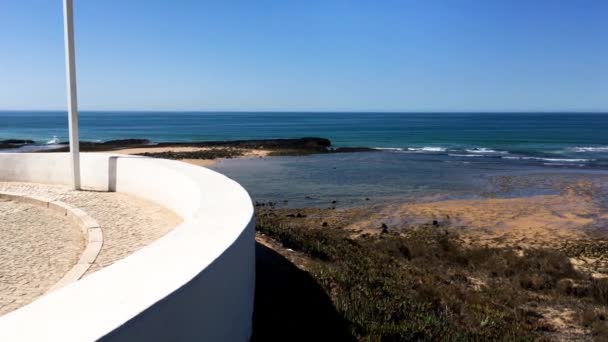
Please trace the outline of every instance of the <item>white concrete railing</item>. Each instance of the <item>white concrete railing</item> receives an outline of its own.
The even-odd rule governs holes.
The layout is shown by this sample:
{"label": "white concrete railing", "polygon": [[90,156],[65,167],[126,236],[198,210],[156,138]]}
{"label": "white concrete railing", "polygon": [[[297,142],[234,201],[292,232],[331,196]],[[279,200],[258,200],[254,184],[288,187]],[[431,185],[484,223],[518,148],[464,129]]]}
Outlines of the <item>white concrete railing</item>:
{"label": "white concrete railing", "polygon": [[[255,271],[254,219],[251,201],[246,191],[237,183],[211,170],[174,161],[104,154],[81,154],[82,185],[86,189],[125,192],[156,202],[176,212],[184,221],[170,233],[133,254],[80,280],[42,297],[32,303],[6,315],[0,317],[0,341],[90,341],[95,340],[118,341],[246,341],[250,338],[253,306]],[[67,185],[70,181],[69,162],[67,153],[40,153],[22,154],[0,153],[0,181],[20,181]]]}

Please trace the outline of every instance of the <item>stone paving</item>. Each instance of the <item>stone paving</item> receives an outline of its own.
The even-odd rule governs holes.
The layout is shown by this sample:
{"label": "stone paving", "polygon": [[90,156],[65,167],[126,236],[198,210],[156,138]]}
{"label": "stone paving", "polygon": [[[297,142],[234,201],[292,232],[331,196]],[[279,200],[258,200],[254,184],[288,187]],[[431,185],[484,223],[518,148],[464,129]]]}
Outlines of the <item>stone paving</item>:
{"label": "stone paving", "polygon": [[67,218],[47,209],[31,204],[4,200],[0,199],[0,315],[11,311],[30,302],[35,298],[43,294],[60,279],[77,261],[84,248],[85,241],[81,229]]}
{"label": "stone paving", "polygon": [[[85,237],[78,226],[64,217],[59,216],[51,210],[20,202],[5,201],[0,203],[0,314],[4,314],[30,302],[54,285],[77,261],[84,247]],[[65,186],[28,183],[0,182],[0,192],[9,192],[41,197],[51,200],[60,201],[83,210],[100,224],[103,232],[104,242],[97,259],[84,276],[110,265],[161,237],[180,223],[181,219],[171,211],[152,202],[133,196],[116,192],[74,191]]]}

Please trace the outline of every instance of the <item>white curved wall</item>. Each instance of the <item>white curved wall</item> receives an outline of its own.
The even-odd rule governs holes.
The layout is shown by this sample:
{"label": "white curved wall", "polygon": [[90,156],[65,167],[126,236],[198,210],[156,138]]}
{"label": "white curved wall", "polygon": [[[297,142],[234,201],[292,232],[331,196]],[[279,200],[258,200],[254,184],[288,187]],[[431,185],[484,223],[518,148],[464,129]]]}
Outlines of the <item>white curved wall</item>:
{"label": "white curved wall", "polygon": [[[125,192],[156,202],[174,211],[185,220],[167,235],[126,258],[83,279],[42,297],[30,304],[0,318],[0,341],[34,341],[51,340],[74,341],[106,340],[111,341],[246,341],[250,338],[253,306],[255,272],[254,217],[250,196],[239,184],[220,174],[207,169],[179,162],[139,157],[83,153],[81,157],[82,184],[85,189]],[[22,154],[0,153],[0,181],[20,181],[59,184],[70,184],[69,162],[67,153],[40,153]]]}

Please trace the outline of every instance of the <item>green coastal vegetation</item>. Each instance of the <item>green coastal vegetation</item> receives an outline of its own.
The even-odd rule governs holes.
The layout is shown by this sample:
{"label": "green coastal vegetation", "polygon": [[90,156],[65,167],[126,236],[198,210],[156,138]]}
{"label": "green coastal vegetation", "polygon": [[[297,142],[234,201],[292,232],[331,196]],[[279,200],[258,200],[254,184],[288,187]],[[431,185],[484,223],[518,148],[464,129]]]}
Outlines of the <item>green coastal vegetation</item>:
{"label": "green coastal vegetation", "polygon": [[[578,337],[601,340],[608,338],[607,310],[608,298],[608,279],[597,279],[574,269],[565,253],[557,250],[463,246],[459,240],[457,231],[429,224],[406,230],[396,230],[379,227],[378,233],[355,235],[341,225],[325,219],[336,210],[320,209],[314,214],[317,218],[310,220],[297,209],[257,208],[257,229],[260,237],[274,244],[274,248],[310,275],[328,297],[344,329],[340,338],[358,341],[400,341],[423,340],[463,341],[512,340],[538,340],[571,339],[577,336],[555,328],[550,320],[559,320],[561,315],[573,312],[576,323],[586,332]],[[271,336],[262,322],[264,318],[257,317],[258,325],[254,324],[254,340],[265,340]],[[300,290],[292,296],[308,296]],[[309,315],[321,315],[320,311]]]}

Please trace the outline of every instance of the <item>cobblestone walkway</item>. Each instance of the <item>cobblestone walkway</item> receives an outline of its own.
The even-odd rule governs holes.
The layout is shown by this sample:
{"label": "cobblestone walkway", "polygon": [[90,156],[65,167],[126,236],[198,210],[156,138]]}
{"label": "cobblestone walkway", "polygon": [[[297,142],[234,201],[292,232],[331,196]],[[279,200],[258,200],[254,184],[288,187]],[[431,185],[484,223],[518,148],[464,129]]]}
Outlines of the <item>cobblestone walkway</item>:
{"label": "cobblestone walkway", "polygon": [[26,203],[0,200],[0,315],[11,311],[30,302],[35,298],[45,293],[47,289],[54,285],[77,261],[84,248],[84,237],[80,228],[68,220],[65,216],[61,216],[50,210]]}
{"label": "cobblestone walkway", "polygon": [[[77,261],[84,247],[84,237],[79,227],[51,211],[28,204],[6,201],[0,203],[0,314],[6,313],[30,302],[41,295],[64,275]],[[83,210],[100,224],[104,235],[104,243],[98,257],[85,276],[119,260],[161,237],[180,223],[181,219],[171,211],[151,202],[127,194],[89,191],[74,191],[64,186],[29,183],[0,182],[0,191],[39,196],[51,200],[58,200]]]}

